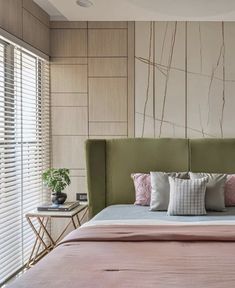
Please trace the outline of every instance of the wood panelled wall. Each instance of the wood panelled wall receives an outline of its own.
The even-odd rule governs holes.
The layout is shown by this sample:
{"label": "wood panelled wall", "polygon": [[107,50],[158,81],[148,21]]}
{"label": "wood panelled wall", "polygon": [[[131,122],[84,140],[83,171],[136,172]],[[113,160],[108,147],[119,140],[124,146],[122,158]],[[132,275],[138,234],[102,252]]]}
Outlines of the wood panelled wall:
{"label": "wood panelled wall", "polygon": [[0,0],[0,27],[15,36],[39,50],[49,56],[49,37],[50,33],[49,24],[49,15],[43,10],[35,3],[31,0]]}
{"label": "wood panelled wall", "polygon": [[134,136],[134,130],[134,22],[51,22],[51,96],[52,128],[52,167],[66,167],[70,169],[72,182],[67,191],[69,200],[75,200],[76,192],[87,193],[84,142],[89,138],[112,138]]}

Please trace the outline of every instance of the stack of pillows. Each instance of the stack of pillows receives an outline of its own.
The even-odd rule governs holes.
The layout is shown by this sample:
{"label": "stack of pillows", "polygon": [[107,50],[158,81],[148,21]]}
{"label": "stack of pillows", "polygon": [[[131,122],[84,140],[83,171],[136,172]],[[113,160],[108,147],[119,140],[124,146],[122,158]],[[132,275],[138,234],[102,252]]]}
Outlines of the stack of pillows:
{"label": "stack of pillows", "polygon": [[164,172],[150,172],[149,174],[136,173],[131,175],[134,182],[136,197],[135,205],[150,206],[150,211],[167,211],[167,215],[205,215],[207,211],[225,211],[226,206],[235,206],[235,174],[228,175],[224,174],[181,172],[166,173]]}

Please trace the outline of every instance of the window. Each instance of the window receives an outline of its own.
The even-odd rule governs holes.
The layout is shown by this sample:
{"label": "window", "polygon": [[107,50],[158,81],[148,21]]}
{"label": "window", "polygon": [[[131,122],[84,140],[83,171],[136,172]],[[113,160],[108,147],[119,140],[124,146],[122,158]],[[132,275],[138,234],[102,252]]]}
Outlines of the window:
{"label": "window", "polygon": [[11,275],[15,273],[24,266],[29,256],[34,240],[34,236],[26,220],[24,215],[46,199],[47,195],[44,191],[41,179],[42,171],[46,169],[50,166],[50,155],[49,146],[50,142],[49,89],[49,69],[48,62],[39,58],[22,48],[15,45],[0,37],[0,236],[0,284],[7,280]]}

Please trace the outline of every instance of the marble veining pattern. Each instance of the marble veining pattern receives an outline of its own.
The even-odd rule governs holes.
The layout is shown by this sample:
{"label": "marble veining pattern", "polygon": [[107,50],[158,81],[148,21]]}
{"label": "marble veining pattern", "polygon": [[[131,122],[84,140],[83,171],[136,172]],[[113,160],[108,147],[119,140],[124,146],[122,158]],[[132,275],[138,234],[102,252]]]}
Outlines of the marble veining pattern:
{"label": "marble veining pattern", "polygon": [[135,137],[188,137],[192,138],[199,137],[234,137],[235,132],[233,126],[235,115],[233,111],[235,107],[235,98],[234,94],[235,84],[235,56],[233,52],[235,48],[235,23],[231,22],[136,22],[135,33],[135,75]]}

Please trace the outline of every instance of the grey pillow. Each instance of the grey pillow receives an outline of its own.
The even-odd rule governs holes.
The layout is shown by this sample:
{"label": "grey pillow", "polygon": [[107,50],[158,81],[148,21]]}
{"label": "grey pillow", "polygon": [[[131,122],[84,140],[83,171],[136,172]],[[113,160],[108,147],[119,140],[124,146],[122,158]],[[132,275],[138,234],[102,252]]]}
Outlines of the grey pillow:
{"label": "grey pillow", "polygon": [[160,172],[150,172],[151,182],[151,193],[150,210],[153,211],[166,211],[168,207],[169,201],[170,187],[169,180],[169,176],[183,179],[187,179],[190,177],[189,176],[187,172],[179,172],[181,173],[174,172],[170,173]]}
{"label": "grey pillow", "polygon": [[202,173],[195,173],[189,172],[191,180],[192,179],[196,179],[204,177],[208,177],[208,181],[206,189],[205,201],[206,207],[207,210],[220,211],[224,211],[225,209],[225,202],[224,189],[227,176],[226,174],[222,174]]}
{"label": "grey pillow", "polygon": [[175,178],[169,177],[170,187],[170,199],[168,208],[167,215],[206,215],[205,204],[205,198],[206,186],[208,179],[207,177],[191,180],[186,180]]}

